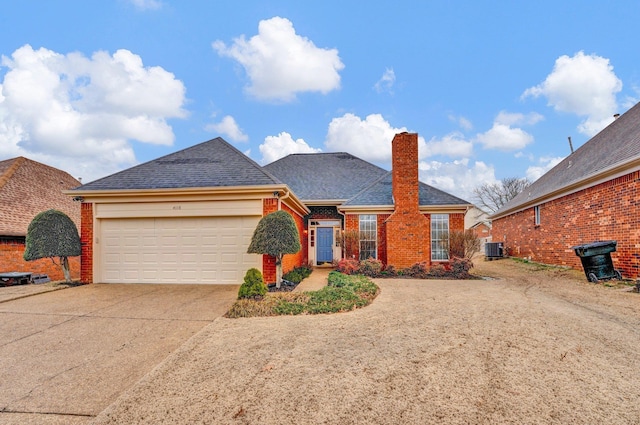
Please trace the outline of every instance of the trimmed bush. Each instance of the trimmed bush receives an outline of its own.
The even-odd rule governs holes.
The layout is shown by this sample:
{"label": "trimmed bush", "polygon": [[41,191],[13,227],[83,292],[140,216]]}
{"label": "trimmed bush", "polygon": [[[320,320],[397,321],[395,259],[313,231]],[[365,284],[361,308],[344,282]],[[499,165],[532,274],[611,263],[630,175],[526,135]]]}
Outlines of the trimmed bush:
{"label": "trimmed bush", "polygon": [[311,267],[307,266],[302,266],[294,268],[294,269],[284,274],[283,279],[297,284],[299,283],[310,275],[312,271]]}
{"label": "trimmed bush", "polygon": [[238,299],[261,299],[269,291],[263,280],[261,272],[255,268],[251,268],[246,273],[244,279],[244,283],[240,286],[238,294]]}
{"label": "trimmed bush", "polygon": [[459,279],[466,279],[471,277],[469,272],[473,265],[472,261],[466,258],[461,258],[455,257],[451,259],[451,273],[454,278]]}
{"label": "trimmed bush", "polygon": [[346,258],[339,261],[337,266],[337,270],[342,273],[349,275],[355,274],[359,272],[360,266],[359,261],[353,258]]}
{"label": "trimmed bush", "polygon": [[360,262],[359,273],[370,277],[376,277],[380,276],[383,266],[382,261],[370,257],[369,258]]}

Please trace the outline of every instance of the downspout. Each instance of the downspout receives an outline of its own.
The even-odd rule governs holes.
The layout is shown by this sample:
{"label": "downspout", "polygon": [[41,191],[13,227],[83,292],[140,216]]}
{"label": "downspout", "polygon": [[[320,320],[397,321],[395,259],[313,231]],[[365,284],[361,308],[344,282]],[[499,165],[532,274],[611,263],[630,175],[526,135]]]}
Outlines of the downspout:
{"label": "downspout", "polygon": [[278,210],[281,210],[282,208],[281,204],[283,199],[286,199],[290,197],[290,191],[288,190],[284,190],[285,194],[282,196],[278,196]]}
{"label": "downspout", "polygon": [[336,207],[336,211],[343,217],[342,221],[341,232],[342,237],[341,240],[341,259],[347,258],[345,256],[345,254],[346,250],[342,243],[344,240],[344,236],[346,221],[346,214],[340,211],[338,207]]}

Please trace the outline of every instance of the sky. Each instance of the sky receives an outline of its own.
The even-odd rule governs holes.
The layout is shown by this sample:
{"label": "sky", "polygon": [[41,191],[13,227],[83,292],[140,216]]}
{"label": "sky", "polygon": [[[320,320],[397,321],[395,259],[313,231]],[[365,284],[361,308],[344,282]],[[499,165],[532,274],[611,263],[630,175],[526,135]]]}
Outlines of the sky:
{"label": "sky", "polygon": [[349,0],[297,1],[87,0],[0,0],[0,161],[21,156],[62,169],[85,183],[220,136],[263,166],[291,153],[346,152],[390,170],[393,134],[405,131],[419,133],[419,174],[422,181],[473,203],[473,188],[514,176],[535,180],[570,153],[569,136],[575,150],[613,121],[614,114],[623,113],[640,100],[640,45],[637,32],[640,1],[412,1],[377,2]]}

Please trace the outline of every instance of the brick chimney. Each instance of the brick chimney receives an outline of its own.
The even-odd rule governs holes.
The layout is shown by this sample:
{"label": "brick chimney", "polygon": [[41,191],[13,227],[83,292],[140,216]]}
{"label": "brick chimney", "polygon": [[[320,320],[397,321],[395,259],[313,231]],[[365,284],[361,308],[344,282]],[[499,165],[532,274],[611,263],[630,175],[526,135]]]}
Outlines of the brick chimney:
{"label": "brick chimney", "polygon": [[418,150],[418,135],[414,133],[405,133],[396,134],[392,142],[392,191],[394,203],[394,213],[386,220],[387,252],[387,263],[397,268],[409,267],[418,262],[426,261],[430,263],[430,222],[419,210]]}
{"label": "brick chimney", "polygon": [[417,211],[419,207],[418,163],[418,135],[415,133],[405,133],[396,134],[392,142],[392,190],[395,207],[395,211],[403,213],[408,213],[412,211]]}

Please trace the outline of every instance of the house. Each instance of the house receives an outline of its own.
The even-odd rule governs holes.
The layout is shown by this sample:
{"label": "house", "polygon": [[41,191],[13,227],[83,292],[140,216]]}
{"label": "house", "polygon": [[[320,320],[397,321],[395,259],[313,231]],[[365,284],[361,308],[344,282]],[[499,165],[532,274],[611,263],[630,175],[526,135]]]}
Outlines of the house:
{"label": "house", "polygon": [[[76,187],[81,183],[66,172],[23,157],[0,161],[0,273],[15,272],[30,272],[36,274],[47,274],[51,280],[63,280],[64,276],[60,267],[47,258],[28,262],[23,259],[26,237],[29,224],[38,213],[51,209],[57,209],[68,215],[80,229],[80,205],[62,192]],[[80,273],[80,257],[69,258],[72,278],[78,278]]]}
{"label": "house", "polygon": [[471,230],[476,237],[480,240],[480,252],[484,252],[486,243],[492,241],[491,233],[492,227],[491,221],[488,218],[488,214],[475,206],[468,210],[465,216],[465,230]]}
{"label": "house", "polygon": [[361,258],[373,257],[398,268],[407,267],[419,261],[448,261],[445,237],[450,231],[463,229],[464,215],[469,203],[418,181],[418,134],[401,133],[392,142],[393,160],[391,173],[347,153],[293,154],[262,167],[222,139],[217,138],[67,191],[68,195],[82,198],[82,278],[83,282],[178,283],[240,283],[247,269],[254,267],[261,269],[267,282],[275,280],[275,264],[272,257],[245,253],[260,217],[277,210],[287,210],[294,218],[301,238],[302,250],[297,254],[284,256],[284,271],[308,263],[316,265],[341,259],[346,254],[345,235],[355,235],[355,246],[348,254]]}
{"label": "house", "polygon": [[615,267],[627,278],[638,278],[640,265],[640,103],[634,106],[544,175],[493,215],[493,242],[503,241],[509,255],[530,258],[535,261],[581,269],[581,262],[571,247],[578,245],[599,241],[617,240],[617,251],[611,254]]}

